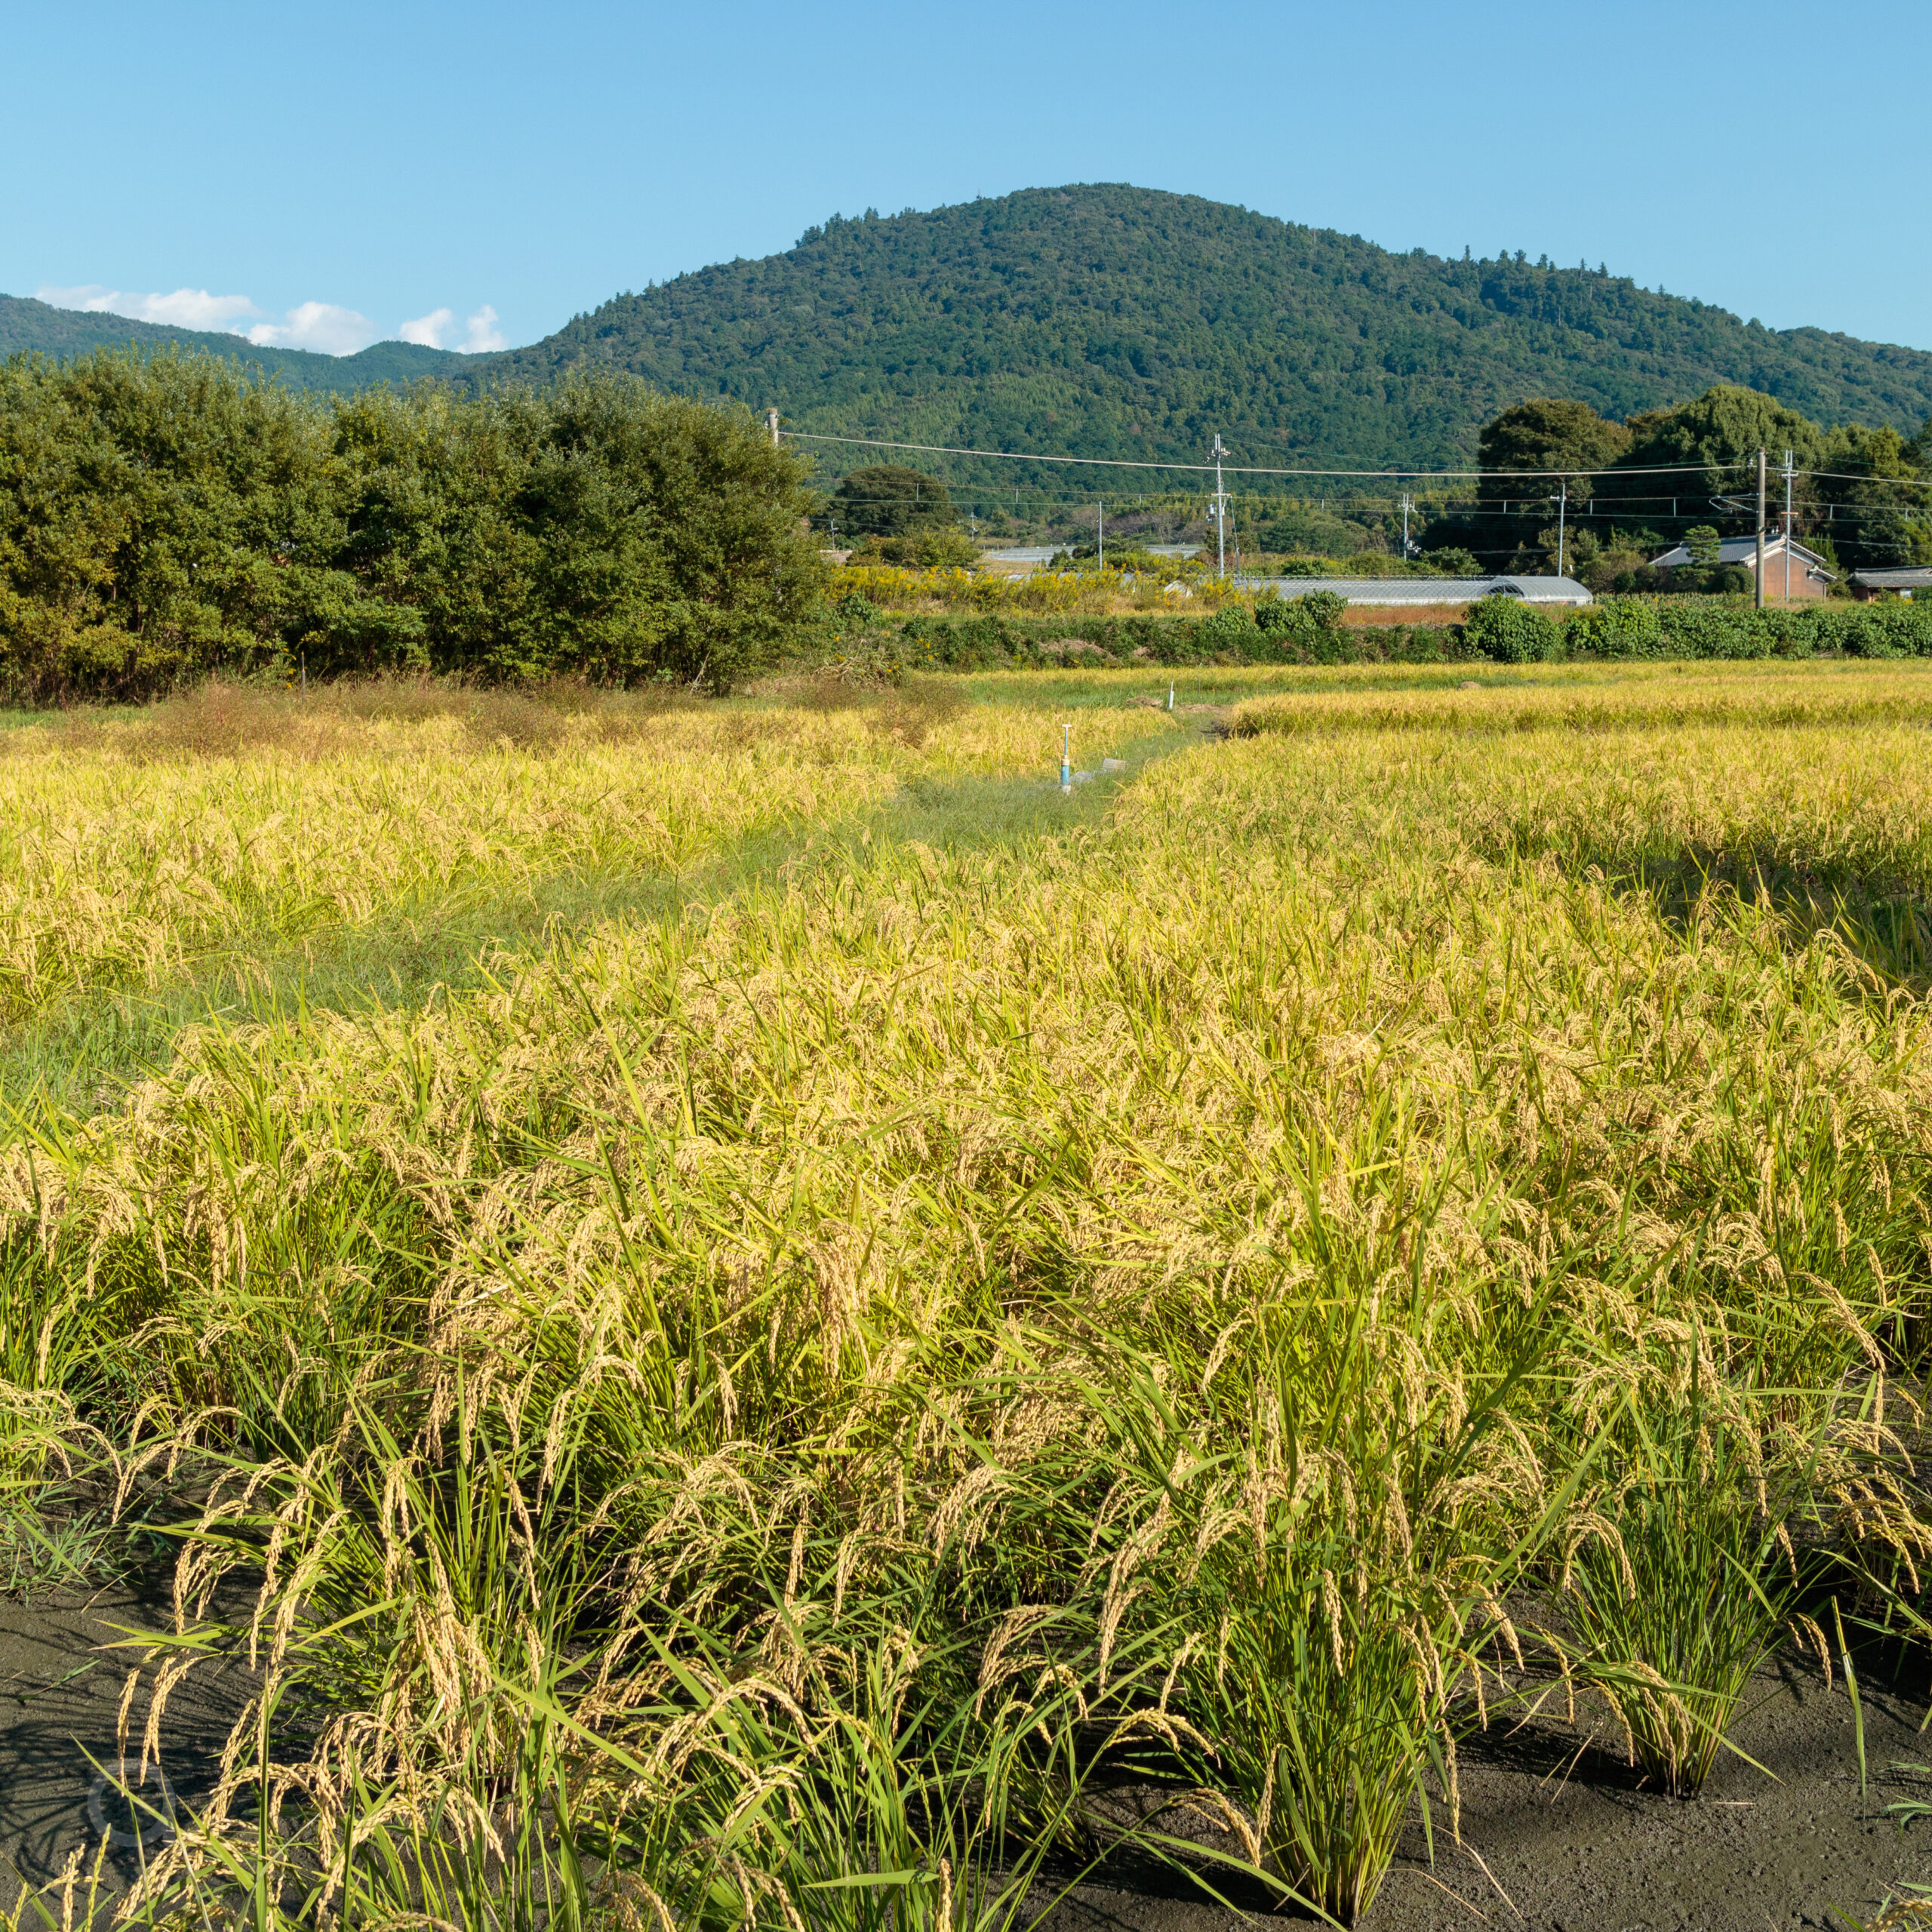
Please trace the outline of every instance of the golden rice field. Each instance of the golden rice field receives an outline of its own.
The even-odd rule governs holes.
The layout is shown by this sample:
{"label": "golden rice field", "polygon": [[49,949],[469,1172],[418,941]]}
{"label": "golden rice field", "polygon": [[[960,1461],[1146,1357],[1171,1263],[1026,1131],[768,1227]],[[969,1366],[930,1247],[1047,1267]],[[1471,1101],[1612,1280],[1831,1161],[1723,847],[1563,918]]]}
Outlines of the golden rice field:
{"label": "golden rice field", "polygon": [[[241,1652],[249,1693],[212,1790],[115,1906],[168,1924],[1020,1930],[1067,1885],[1124,1858],[1336,1924],[1368,1924],[1404,1829],[1457,1839],[1460,1755],[1537,1696],[1586,1703],[1659,1804],[1694,1795],[1722,1756],[1752,1672],[1783,1646],[1833,1662],[1879,1628],[1916,1645],[1932,1520],[1918,1468],[1931,1279],[1931,681],[1912,666],[1812,665],[1183,673],[1172,714],[1145,672],[1011,674],[872,695],[807,681],[701,706],[212,692],[152,713],[20,724],[1,754],[0,1503],[24,1589],[110,1558],[128,1521],[179,1554],[157,1692],[123,1709],[131,1754],[165,1747],[169,1703]],[[1065,720],[1079,762],[1127,767],[1063,798],[1052,782]]]}

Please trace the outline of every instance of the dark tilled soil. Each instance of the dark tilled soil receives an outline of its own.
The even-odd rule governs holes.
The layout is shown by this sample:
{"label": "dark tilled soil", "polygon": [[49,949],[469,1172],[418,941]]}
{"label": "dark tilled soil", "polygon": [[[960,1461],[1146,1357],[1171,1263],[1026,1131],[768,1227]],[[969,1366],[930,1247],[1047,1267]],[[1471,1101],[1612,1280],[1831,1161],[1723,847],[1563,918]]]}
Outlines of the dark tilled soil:
{"label": "dark tilled soil", "polygon": [[[1817,1672],[1788,1658],[1761,1673],[1734,1739],[1764,1770],[1726,1755],[1698,1799],[1677,1803],[1647,1789],[1623,1761],[1607,1719],[1567,1723],[1558,1710],[1469,1740],[1461,1753],[1462,1845],[1450,1840],[1439,1807],[1433,1868],[1417,1820],[1364,1932],[1470,1932],[1484,1926],[1531,1932],[1844,1932],[1908,1881],[1932,1881],[1932,1820],[1902,1830],[1884,1807],[1900,1798],[1932,1798],[1932,1777],[1903,1767],[1932,1761],[1924,1700],[1866,1681],[1863,1693],[1869,1789],[1861,1795],[1852,1711],[1841,1687],[1828,1690]],[[91,1863],[99,1842],[87,1814],[97,1764],[114,1764],[122,1690],[140,1650],[127,1647],[126,1632],[167,1627],[165,1595],[122,1586],[0,1607],[0,1909],[54,1879],[76,1847]],[[1143,1869],[1081,1887],[1052,1914],[1049,1932],[1232,1932],[1242,1913],[1206,1900],[1180,1874]],[[171,1695],[162,1729],[164,1769],[181,1801],[196,1806],[212,1786],[220,1749],[253,1681],[238,1662],[200,1665]],[[115,1888],[134,1879],[137,1854],[112,1849],[106,1876]],[[1265,1894],[1223,1886],[1235,1903],[1258,1918],[1269,1915]],[[144,1682],[130,1709],[130,1741],[136,1752],[149,1706]]]}
{"label": "dark tilled soil", "polygon": [[[1828,1691],[1817,1673],[1788,1660],[1762,1673],[1734,1738],[1764,1770],[1725,1755],[1697,1800],[1676,1802],[1641,1787],[1606,1718],[1572,1726],[1546,1713],[1508,1735],[1501,1727],[1466,1742],[1461,1755],[1461,1847],[1450,1841],[1438,1807],[1433,1868],[1417,1819],[1363,1932],[1473,1932],[1484,1926],[1531,1932],[1781,1932],[1806,1927],[1847,1932],[1909,1881],[1932,1882],[1932,1820],[1902,1831],[1884,1807],[1904,1797],[1932,1798],[1932,1780],[1900,1767],[1932,1761],[1924,1701],[1862,1685],[1869,1789],[1861,1795],[1852,1709],[1841,1687]],[[1136,1874],[1146,1889],[1084,1885],[1054,1913],[1051,1932],[1223,1932],[1241,1921],[1237,1912],[1192,1896],[1184,1878]],[[1265,1914],[1265,1900],[1223,1887],[1235,1903]]]}
{"label": "dark tilled soil", "polygon": [[[22,1890],[51,1884],[77,1848],[90,1868],[101,1840],[88,1821],[88,1801],[101,1767],[114,1770],[121,1755],[118,1734],[122,1694],[144,1647],[128,1634],[170,1627],[166,1591],[118,1584],[102,1590],[56,1594],[27,1604],[0,1601],[0,1909],[11,1909]],[[183,1804],[198,1807],[214,1784],[221,1748],[249,1693],[250,1675],[238,1663],[199,1663],[172,1690],[163,1712],[162,1765],[171,1788]],[[137,1876],[138,1850],[110,1846],[102,1879],[111,1890],[128,1884]],[[137,1758],[149,1710],[150,1667],[128,1710],[128,1750]],[[125,1810],[104,1797],[103,1816],[113,1823]]]}

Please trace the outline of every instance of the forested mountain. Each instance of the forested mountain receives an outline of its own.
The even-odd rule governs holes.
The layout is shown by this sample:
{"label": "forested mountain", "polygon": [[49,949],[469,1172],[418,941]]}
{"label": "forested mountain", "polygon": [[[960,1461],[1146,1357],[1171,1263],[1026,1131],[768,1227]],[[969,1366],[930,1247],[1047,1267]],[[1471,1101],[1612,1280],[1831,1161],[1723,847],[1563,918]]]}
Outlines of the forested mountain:
{"label": "forested mountain", "polygon": [[[1774,331],[1700,301],[1648,291],[1600,269],[1560,269],[1507,254],[1459,260],[1391,253],[1361,240],[1192,197],[1107,183],[1033,190],[927,212],[831,220],[783,254],[714,266],[610,301],[534,346],[494,355],[464,356],[389,341],[342,359],[0,297],[0,352],[35,347],[63,356],[103,344],[177,343],[254,361],[294,386],[342,390],[432,374],[469,386],[547,380],[573,367],[625,369],[668,391],[780,408],[794,428],[934,443],[1197,462],[1217,431],[1242,465],[1435,466],[1474,459],[1480,425],[1526,397],[1574,398],[1617,420],[1732,383],[1767,393],[1826,428],[1853,420],[1911,433],[1932,414],[1932,355],[1810,328]],[[869,457],[827,448],[823,467],[836,474]]]}
{"label": "forested mountain", "polygon": [[[1112,184],[1036,189],[923,213],[832,220],[781,255],[717,265],[610,301],[539,343],[471,366],[472,378],[546,377],[576,365],[625,368],[669,389],[780,407],[795,427],[943,444],[1195,460],[1218,431],[1244,463],[1432,464],[1474,457],[1479,425],[1526,396],[1575,397],[1617,418],[1684,400],[1721,381],[1767,392],[1826,426],[1852,420],[1912,431],[1932,412],[1932,355],[1808,328],[1774,331],[1699,301],[1650,292],[1600,269],[1559,269],[1507,255],[1462,261],[1389,252],[1359,239],[1199,198]],[[826,453],[831,469],[865,459]]]}
{"label": "forested mountain", "polygon": [[63,359],[93,349],[137,346],[145,352],[166,346],[205,352],[257,365],[292,388],[343,392],[358,391],[379,383],[412,380],[426,376],[461,376],[465,358],[454,353],[393,340],[375,343],[352,355],[337,357],[310,351],[255,346],[238,335],[149,324],[107,313],[60,309],[34,298],[0,296],[0,357],[22,350],[41,351]]}

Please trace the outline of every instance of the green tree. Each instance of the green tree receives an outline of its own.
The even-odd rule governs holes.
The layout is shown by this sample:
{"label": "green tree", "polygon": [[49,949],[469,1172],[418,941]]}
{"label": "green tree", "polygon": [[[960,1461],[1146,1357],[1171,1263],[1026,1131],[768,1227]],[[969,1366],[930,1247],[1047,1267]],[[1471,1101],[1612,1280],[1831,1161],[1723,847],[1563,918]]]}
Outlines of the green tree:
{"label": "green tree", "polygon": [[1343,558],[1368,548],[1370,533],[1366,525],[1318,508],[1297,508],[1281,512],[1257,531],[1259,547],[1266,553]]}
{"label": "green tree", "polygon": [[[1782,491],[1774,473],[1788,448],[1801,472],[1823,467],[1825,433],[1798,412],[1769,395],[1732,385],[1718,385],[1684,404],[1629,418],[1629,446],[1611,474],[1595,479],[1596,514],[1607,530],[1641,530],[1657,537],[1656,549],[1663,549],[1695,528],[1712,527],[1722,537],[1748,534],[1755,529],[1755,460],[1759,448],[1766,451],[1772,493],[1767,500],[1774,521],[1782,506]],[[1801,538],[1815,524],[1818,498],[1808,479],[1801,478],[1795,499]],[[1706,587],[1720,587],[1714,577]]]}
{"label": "green tree", "polygon": [[1712,525],[1697,525],[1684,531],[1682,542],[1692,563],[1699,565],[1714,565],[1718,561],[1721,540],[1719,530]]}
{"label": "green tree", "polygon": [[0,365],[0,663],[17,692],[135,694],[222,665],[244,666],[277,657],[303,635],[346,631],[385,634],[394,651],[415,629],[413,614],[372,601],[337,561],[345,528],[343,481],[331,472],[327,410],[272,385],[247,383],[224,361],[169,352],[144,363],[125,352],[92,355],[64,366],[32,356]]}
{"label": "green tree", "polygon": [[1774,466],[1786,448],[1793,448],[1798,468],[1814,467],[1823,453],[1823,434],[1813,422],[1767,394],[1737,386],[1718,384],[1689,402],[1629,418],[1629,445],[1620,466],[1635,469],[1658,466],[1707,465],[1706,487],[1715,491],[1737,492],[1745,472],[1737,466],[1753,461],[1757,449],[1764,447]]}
{"label": "green tree", "polygon": [[[1478,438],[1478,461],[1484,472],[1546,472],[1576,475],[1607,467],[1622,455],[1630,440],[1624,426],[1605,420],[1588,402],[1540,398],[1508,408],[1484,426]],[[1497,477],[1497,490],[1500,494],[1502,478]]]}
{"label": "green tree", "polygon": [[899,537],[866,537],[854,549],[851,561],[856,564],[878,564],[920,568],[972,567],[978,560],[979,549],[966,534],[960,531],[926,528]]}
{"label": "green tree", "polygon": [[786,629],[809,614],[823,579],[814,543],[798,529],[809,502],[806,461],[761,435],[749,416],[656,395],[630,377],[594,375],[553,389],[469,398],[434,385],[336,401],[246,380],[232,363],[204,357],[104,353],[62,365],[29,357],[0,364],[0,675],[17,695],[143,694],[211,672],[285,663],[299,651],[317,672],[409,666],[506,679],[574,672],[618,681],[665,673],[720,687],[771,659]]}
{"label": "green tree", "polygon": [[[1726,534],[1743,534],[1755,528],[1755,457],[1761,447],[1774,469],[1789,448],[1801,471],[1823,467],[1825,435],[1815,424],[1770,395],[1735,386],[1720,385],[1671,410],[1649,412],[1629,419],[1630,445],[1614,476],[1598,479],[1597,497],[1631,521],[1638,519],[1680,534],[1690,525],[1715,522]],[[1726,510],[1717,499],[1727,499],[1745,507]]]}
{"label": "green tree", "polygon": [[901,465],[886,464],[861,468],[842,479],[832,494],[831,506],[839,528],[857,537],[897,537],[921,531],[954,528],[958,518],[944,484]]}
{"label": "green tree", "polygon": [[1422,539],[1426,549],[1458,547],[1473,552],[1490,570],[1553,570],[1557,547],[1552,541],[1546,557],[1539,535],[1558,498],[1566,491],[1578,510],[1595,491],[1591,473],[1615,462],[1629,441],[1623,426],[1604,419],[1586,401],[1538,398],[1511,406],[1484,426],[1478,439],[1479,475],[1473,510],[1443,515],[1431,521]]}
{"label": "green tree", "polygon": [[1932,525],[1927,520],[1929,491],[1915,486],[1921,472],[1913,443],[1907,443],[1894,429],[1849,424],[1832,432],[1826,441],[1821,467],[1827,473],[1817,480],[1813,517],[1832,537],[1838,557],[1850,571],[1908,566],[1932,561]]}

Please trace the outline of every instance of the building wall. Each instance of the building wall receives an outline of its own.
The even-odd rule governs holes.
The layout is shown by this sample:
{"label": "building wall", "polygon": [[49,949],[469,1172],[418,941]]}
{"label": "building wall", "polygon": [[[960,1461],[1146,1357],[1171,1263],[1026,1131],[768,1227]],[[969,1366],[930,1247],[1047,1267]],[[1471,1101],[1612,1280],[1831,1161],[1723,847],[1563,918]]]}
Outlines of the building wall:
{"label": "building wall", "polygon": [[[1825,597],[1830,586],[1828,581],[1812,578],[1808,574],[1811,567],[1802,556],[1794,552],[1790,559],[1790,601],[1795,602]],[[1785,566],[1783,551],[1772,549],[1767,542],[1765,567],[1764,597],[1767,602],[1785,601]],[[1747,571],[1755,566],[1755,557],[1746,561]]]}

